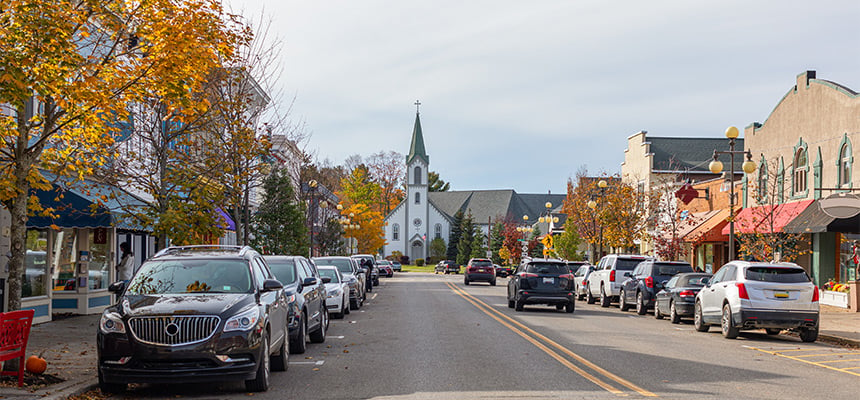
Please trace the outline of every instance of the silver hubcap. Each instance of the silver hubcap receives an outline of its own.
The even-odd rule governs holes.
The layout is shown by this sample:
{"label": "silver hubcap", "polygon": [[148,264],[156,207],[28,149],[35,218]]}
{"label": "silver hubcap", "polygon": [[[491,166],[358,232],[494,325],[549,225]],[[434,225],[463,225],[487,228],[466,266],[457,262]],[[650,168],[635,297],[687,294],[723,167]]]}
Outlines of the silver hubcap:
{"label": "silver hubcap", "polygon": [[670,311],[672,319],[673,317],[674,319],[676,315],[676,311],[674,303],[672,303],[670,307]]}
{"label": "silver hubcap", "polygon": [[727,332],[729,328],[729,322],[730,324],[729,318],[730,318],[728,314],[726,309],[724,307],[723,311],[722,320],[722,331]]}

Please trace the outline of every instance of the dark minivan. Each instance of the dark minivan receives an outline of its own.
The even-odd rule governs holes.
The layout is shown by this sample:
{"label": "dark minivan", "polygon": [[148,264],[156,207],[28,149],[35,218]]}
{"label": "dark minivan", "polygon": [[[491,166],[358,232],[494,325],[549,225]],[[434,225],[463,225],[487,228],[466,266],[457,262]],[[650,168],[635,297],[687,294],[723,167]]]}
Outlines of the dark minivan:
{"label": "dark minivan", "polygon": [[524,262],[518,267],[508,282],[507,306],[521,312],[526,304],[543,304],[555,306],[558,311],[563,309],[568,313],[574,312],[575,307],[574,278],[565,262],[554,260],[532,259]]}
{"label": "dark minivan", "polygon": [[320,276],[315,266],[303,256],[290,256],[268,255],[264,256],[276,278],[282,282],[287,293],[296,304],[296,312],[290,312],[288,327],[290,338],[290,354],[303,354],[306,350],[306,337],[310,337],[312,343],[321,343],[325,341],[325,332],[328,326],[329,318],[325,302],[327,294],[324,280]]}
{"label": "dark minivan", "polygon": [[128,383],[221,382],[227,380],[244,380],[247,391],[264,391],[268,390],[270,369],[283,371],[287,368],[289,339],[286,331],[287,299],[282,285],[272,274],[264,259],[249,246],[203,246],[167,247],[142,264],[132,280],[113,283],[108,289],[118,295],[117,302],[103,312],[97,329],[98,373],[99,385],[104,392],[123,391]]}
{"label": "dark minivan", "polygon": [[623,276],[628,278],[622,282],[619,297],[619,306],[622,311],[626,311],[630,308],[635,307],[638,315],[643,315],[654,306],[656,295],[672,277],[679,273],[695,272],[689,263],[681,261],[664,261],[646,260],[637,265],[632,272],[625,272]]}

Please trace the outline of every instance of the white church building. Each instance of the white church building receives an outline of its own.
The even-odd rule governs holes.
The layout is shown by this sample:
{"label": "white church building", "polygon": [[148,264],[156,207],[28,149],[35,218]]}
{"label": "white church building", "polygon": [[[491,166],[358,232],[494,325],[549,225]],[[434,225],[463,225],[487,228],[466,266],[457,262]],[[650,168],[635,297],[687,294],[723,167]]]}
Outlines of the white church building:
{"label": "white church building", "polygon": [[[560,230],[564,222],[564,216],[559,214],[565,194],[519,194],[511,189],[434,192],[429,192],[428,178],[429,168],[429,157],[426,153],[420,119],[420,112],[416,114],[409,152],[406,158],[406,197],[385,219],[385,236],[387,244],[383,248],[383,256],[391,255],[395,251],[399,251],[411,260],[429,258],[429,243],[436,238],[442,238],[448,246],[454,215],[462,210],[466,216],[471,213],[475,225],[485,236],[492,223],[502,220],[509,220],[523,223],[522,217],[527,214],[529,222],[537,222],[539,217],[546,214],[545,203],[550,202],[553,215],[560,217],[560,223],[552,227],[554,231]],[[544,224],[539,229],[545,234],[549,228]]]}

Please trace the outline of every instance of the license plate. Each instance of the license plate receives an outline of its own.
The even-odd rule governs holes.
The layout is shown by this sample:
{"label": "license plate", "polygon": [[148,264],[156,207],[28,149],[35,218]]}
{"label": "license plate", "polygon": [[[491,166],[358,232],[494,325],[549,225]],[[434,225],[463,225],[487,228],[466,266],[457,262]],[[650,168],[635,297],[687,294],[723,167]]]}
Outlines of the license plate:
{"label": "license plate", "polygon": [[553,284],[554,282],[554,278],[550,277],[544,277],[543,279],[543,283],[549,284]]}
{"label": "license plate", "polygon": [[774,297],[779,298],[788,298],[789,296],[788,292],[774,292]]}

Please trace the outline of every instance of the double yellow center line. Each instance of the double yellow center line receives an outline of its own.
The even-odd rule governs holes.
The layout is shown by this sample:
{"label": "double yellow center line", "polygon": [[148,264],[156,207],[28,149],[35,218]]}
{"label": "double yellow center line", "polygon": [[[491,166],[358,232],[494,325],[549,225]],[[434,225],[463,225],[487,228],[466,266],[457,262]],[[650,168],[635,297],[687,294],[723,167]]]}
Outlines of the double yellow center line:
{"label": "double yellow center line", "polygon": [[[514,319],[502,313],[476,298],[450,282],[445,282],[450,289],[483,312],[504,326],[525,339],[568,368],[609,392],[622,396],[626,394],[611,384],[606,382],[602,378],[609,379],[646,397],[657,397],[657,395],[634,384],[598,366],[561,345],[526,326]],[[580,367],[566,358],[562,354],[567,356],[593,371],[601,378]],[[549,347],[553,347],[559,351],[555,351]]]}

